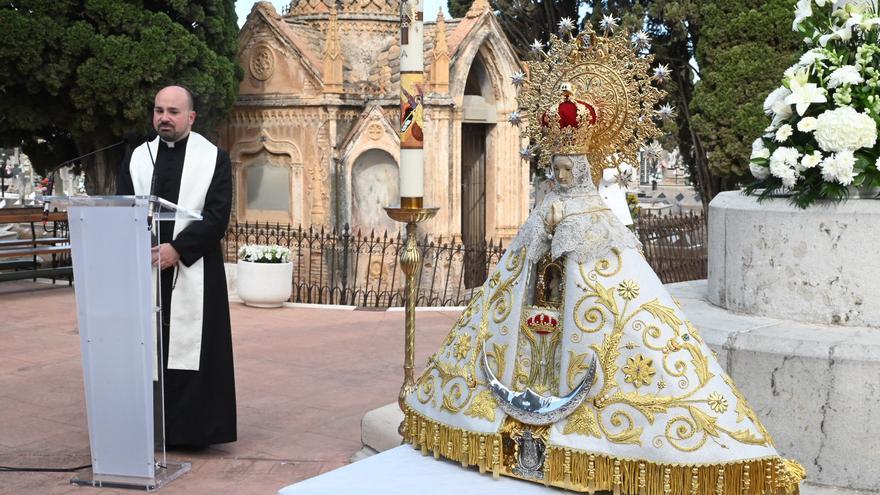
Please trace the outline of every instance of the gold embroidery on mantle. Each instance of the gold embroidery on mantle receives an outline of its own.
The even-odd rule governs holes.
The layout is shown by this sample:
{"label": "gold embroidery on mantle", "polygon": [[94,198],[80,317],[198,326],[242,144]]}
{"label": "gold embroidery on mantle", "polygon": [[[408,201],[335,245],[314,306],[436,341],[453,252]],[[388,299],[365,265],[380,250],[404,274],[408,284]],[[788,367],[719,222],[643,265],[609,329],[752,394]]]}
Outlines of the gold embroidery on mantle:
{"label": "gold embroidery on mantle", "polygon": [[[719,411],[725,398],[711,395],[698,399],[715,376],[709,369],[709,361],[704,351],[705,346],[693,326],[678,316],[676,309],[661,302],[658,298],[636,305],[640,288],[636,280],[626,280],[607,287],[603,280],[619,273],[623,266],[622,256],[615,251],[616,263],[608,259],[600,259],[589,272],[581,265],[579,285],[585,292],[575,305],[574,319],[578,329],[585,334],[607,331],[600,343],[589,346],[595,352],[602,376],[602,387],[591,403],[584,403],[568,420],[563,432],[596,437],[604,436],[609,442],[642,444],[643,428],[638,427],[631,412],[639,413],[652,425],[658,414],[669,414],[673,408],[685,412],[665,419],[664,435],[655,436],[650,443],[659,449],[665,443],[680,451],[691,452],[699,449],[709,440],[724,446],[724,436],[736,442],[758,445],[772,445],[772,441],[752,411],[736,391],[739,422],[748,416],[757,432],[748,428],[730,429],[721,426],[715,413],[722,415],[728,406]],[[620,364],[621,348],[634,349],[640,345],[629,341],[623,348],[620,342],[626,332],[641,334],[643,345],[649,350],[662,353],[662,365],[666,375],[679,379],[678,386],[683,391],[680,395],[641,394],[637,389],[652,384],[656,372],[653,361],[640,353],[628,357]],[[566,384],[571,388],[588,355],[571,352]],[[626,382],[637,391],[624,391],[618,380],[618,371],[622,372]],[[655,323],[648,323],[643,319],[635,319],[640,315],[651,316]],[[603,414],[611,405],[623,405],[624,409],[616,408],[608,414]],[[572,343],[580,343],[581,336],[576,333],[571,336]],[[583,323],[602,323],[595,327]],[[733,389],[731,381],[724,379]],[[694,384],[690,377],[697,377]]]}
{"label": "gold embroidery on mantle", "polygon": [[[734,494],[739,495],[798,495],[799,483],[805,476],[805,470],[796,462],[776,457],[749,459],[733,463],[695,465],[665,464],[621,458],[555,446],[547,442],[547,453],[544,465],[544,483],[557,487],[580,492],[613,491],[620,493],[647,495],[685,494],[702,495]],[[509,468],[514,462],[516,452],[505,447],[503,432],[516,432],[517,424],[506,424],[496,433],[478,433],[434,421],[409,408],[405,412],[406,427],[404,441],[426,454],[433,453],[437,457],[441,456],[466,466],[477,466],[481,473],[489,471],[515,477]]]}

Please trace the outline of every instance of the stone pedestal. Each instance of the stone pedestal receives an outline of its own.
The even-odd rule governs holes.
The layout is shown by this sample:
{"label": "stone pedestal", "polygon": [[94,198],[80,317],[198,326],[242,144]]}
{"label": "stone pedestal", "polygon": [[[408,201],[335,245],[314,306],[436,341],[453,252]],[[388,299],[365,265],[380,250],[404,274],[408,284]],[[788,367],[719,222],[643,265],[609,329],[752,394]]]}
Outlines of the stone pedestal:
{"label": "stone pedestal", "polygon": [[876,240],[880,227],[880,201],[855,199],[839,204],[824,203],[805,210],[791,206],[785,197],[758,203],[756,198],[735,191],[719,194],[709,205],[709,280],[670,286],[670,291],[678,296],[692,322],[698,327],[771,432],[781,453],[795,458],[807,468],[810,483],[873,494],[880,484],[880,452],[876,449],[880,433],[880,255]]}
{"label": "stone pedestal", "polygon": [[852,200],[839,204],[825,204],[804,210],[789,205],[787,198],[774,199],[758,204],[756,198],[737,192],[724,192],[715,197],[709,208],[709,273],[708,299],[714,304],[736,312],[831,325],[880,327],[880,252],[876,235],[880,230],[880,200]]}

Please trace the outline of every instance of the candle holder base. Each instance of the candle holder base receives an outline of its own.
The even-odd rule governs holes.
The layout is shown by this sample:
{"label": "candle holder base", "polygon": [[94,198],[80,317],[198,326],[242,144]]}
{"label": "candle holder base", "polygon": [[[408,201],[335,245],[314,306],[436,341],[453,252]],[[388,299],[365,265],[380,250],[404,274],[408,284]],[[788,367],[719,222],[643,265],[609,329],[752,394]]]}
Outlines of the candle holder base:
{"label": "candle holder base", "polygon": [[[416,231],[417,224],[435,216],[439,209],[438,207],[385,207],[386,213],[394,220],[406,224],[406,242],[400,253],[400,266],[406,277],[405,284],[405,338],[404,381],[398,397],[398,404],[402,411],[406,413],[405,398],[414,388],[415,320],[415,307],[417,296],[419,268],[421,261],[421,253],[416,241],[417,236]],[[404,420],[398,430],[404,437],[406,424]]]}

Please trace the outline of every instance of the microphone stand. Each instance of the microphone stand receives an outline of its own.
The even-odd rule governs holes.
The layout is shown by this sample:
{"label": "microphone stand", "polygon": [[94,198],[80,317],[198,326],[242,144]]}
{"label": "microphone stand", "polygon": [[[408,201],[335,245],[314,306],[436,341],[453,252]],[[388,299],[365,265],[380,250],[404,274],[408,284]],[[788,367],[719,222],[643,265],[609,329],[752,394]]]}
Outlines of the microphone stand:
{"label": "microphone stand", "polygon": [[[61,169],[63,167],[80,160],[96,154],[119,146],[128,142],[128,141],[124,139],[115,143],[74,158],[64,161],[52,168],[47,174],[48,182],[43,196],[51,196],[54,188],[54,173]],[[49,210],[49,202],[44,200],[43,219],[42,221],[45,227],[48,220]]]}

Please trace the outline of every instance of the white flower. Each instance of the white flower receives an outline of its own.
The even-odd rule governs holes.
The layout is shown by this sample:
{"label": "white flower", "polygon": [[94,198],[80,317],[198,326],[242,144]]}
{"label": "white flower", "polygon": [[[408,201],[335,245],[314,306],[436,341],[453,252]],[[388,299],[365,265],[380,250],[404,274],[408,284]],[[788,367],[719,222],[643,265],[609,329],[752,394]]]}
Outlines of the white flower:
{"label": "white flower", "polygon": [[610,15],[604,15],[602,19],[599,24],[600,28],[604,31],[606,35],[611,32],[618,27],[618,19]]}
{"label": "white flower", "polygon": [[822,47],[826,46],[829,41],[836,40],[840,40],[844,42],[848,42],[852,37],[852,31],[851,27],[844,26],[834,29],[831,34],[827,34],[820,37],[819,42]]}
{"label": "white flower", "polygon": [[282,246],[276,245],[267,246],[265,245],[245,245],[238,250],[239,260],[258,263],[286,263],[290,261],[290,249]]}
{"label": "white flower", "polygon": [[845,150],[853,151],[862,148],[869,148],[874,146],[877,138],[877,127],[875,122],[869,115],[857,111],[851,107],[844,107],[823,112],[817,119],[817,127],[814,133],[817,142],[822,150],[829,152],[839,152]]}
{"label": "white flower", "polygon": [[768,167],[760,165],[754,163],[750,163],[749,168],[751,173],[755,178],[759,180],[763,180],[770,176],[770,172]]}
{"label": "white flower", "polygon": [[823,160],[821,164],[822,170],[822,176],[825,181],[830,182],[835,181],[843,185],[848,185],[852,183],[854,178],[853,167],[855,163],[855,159],[852,151],[846,150],[835,154]]}
{"label": "white flower", "polygon": [[802,132],[806,133],[814,131],[817,127],[817,119],[814,117],[803,117],[797,124],[797,129]]}
{"label": "white flower", "polygon": [[511,75],[511,81],[514,86],[518,88],[522,86],[526,80],[526,76],[521,70]]}
{"label": "white flower", "polygon": [[792,25],[792,30],[796,32],[798,28],[803,21],[811,16],[812,16],[811,0],[799,0],[796,5],[795,12],[795,18]]}
{"label": "white flower", "polygon": [[770,157],[770,151],[766,147],[762,139],[758,137],[752,144],[752,152],[750,158],[751,160],[758,159],[765,159]]}
{"label": "white flower", "polygon": [[803,83],[797,75],[790,80],[790,89],[793,93],[784,98],[785,103],[791,105],[795,105],[797,113],[802,116],[812,103],[823,103],[827,102],[827,96],[824,88],[820,88],[815,83]]}
{"label": "white flower", "polygon": [[778,128],[775,134],[775,140],[778,142],[783,142],[789,138],[792,134],[793,130],[792,126],[788,124],[784,124]]}
{"label": "white flower", "polygon": [[790,90],[784,86],[780,86],[769,94],[765,100],[763,106],[764,110],[767,115],[772,115],[787,111],[788,116],[786,118],[791,115],[791,107],[784,103],[785,98],[791,94]]}
{"label": "white flower", "polygon": [[570,32],[575,29],[574,23],[571,18],[567,17],[563,17],[558,23],[558,30],[560,34],[566,34]]}
{"label": "white flower", "polygon": [[823,159],[822,153],[819,151],[814,151],[812,154],[804,155],[801,160],[800,165],[801,169],[807,169],[812,168],[818,165]]}
{"label": "white flower", "polygon": [[826,52],[822,49],[814,48],[804,53],[799,60],[797,65],[804,66],[811,66],[817,61],[821,60],[825,60],[829,58]]}
{"label": "white flower", "polygon": [[833,71],[830,75],[828,81],[828,88],[834,88],[846,84],[857,84],[862,83],[864,79],[859,72],[858,68],[853,65],[845,65]]}
{"label": "white flower", "polygon": [[789,147],[779,147],[773,153],[770,158],[769,170],[772,175],[782,180],[784,186],[789,187],[793,187],[799,175],[795,168],[801,155],[795,148]]}
{"label": "white flower", "polygon": [[540,52],[543,50],[543,46],[542,42],[536,39],[535,39],[531,45],[530,46],[531,50],[534,52]]}

